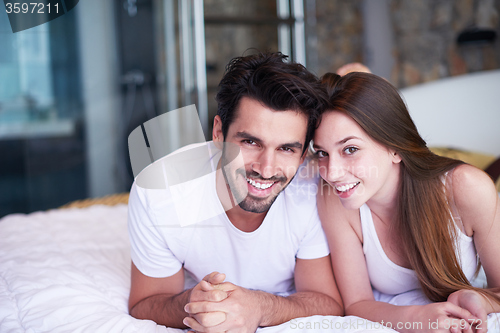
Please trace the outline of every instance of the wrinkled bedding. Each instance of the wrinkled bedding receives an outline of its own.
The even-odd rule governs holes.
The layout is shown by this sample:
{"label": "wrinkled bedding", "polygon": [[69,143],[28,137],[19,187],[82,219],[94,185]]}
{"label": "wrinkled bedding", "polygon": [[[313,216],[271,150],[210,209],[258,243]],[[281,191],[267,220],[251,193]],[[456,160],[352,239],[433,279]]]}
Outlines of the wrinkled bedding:
{"label": "wrinkled bedding", "polygon": [[[107,206],[98,205],[80,209],[74,208],[32,213],[28,215],[20,214],[9,215],[0,220],[0,332],[178,332],[183,330],[167,328],[148,320],[138,320],[128,314],[127,304],[130,285],[130,258],[127,228],[127,205]],[[329,317],[316,316],[294,320],[275,327],[259,329],[259,332],[271,333],[286,332],[337,332],[341,333],[376,332],[395,332],[356,317]],[[490,332],[500,332],[499,326]]]}
{"label": "wrinkled bedding", "polygon": [[69,209],[35,213],[28,215],[17,214],[8,216],[0,220],[0,332],[138,332],[166,332],[165,328],[150,321],[136,320],[128,315],[127,303],[130,284],[130,262],[128,238],[126,226],[127,209],[125,205],[112,207],[104,206],[94,206],[84,209]]}

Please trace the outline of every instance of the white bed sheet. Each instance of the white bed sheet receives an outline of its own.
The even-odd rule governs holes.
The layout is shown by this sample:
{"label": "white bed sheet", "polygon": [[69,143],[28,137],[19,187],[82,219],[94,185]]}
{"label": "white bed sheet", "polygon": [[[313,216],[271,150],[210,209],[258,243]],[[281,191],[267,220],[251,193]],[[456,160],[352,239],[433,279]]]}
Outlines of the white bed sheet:
{"label": "white bed sheet", "polygon": [[[178,333],[186,331],[164,327],[149,320],[138,320],[128,314],[127,304],[130,285],[130,254],[127,230],[127,205],[109,206],[96,205],[88,208],[55,210],[30,214],[14,214],[0,219],[0,332],[159,332]],[[275,327],[259,329],[259,333],[304,332],[373,333],[380,332],[394,332],[377,324],[355,317],[312,316],[293,320]],[[490,332],[500,332],[500,328]]]}
{"label": "white bed sheet", "polygon": [[124,204],[116,207],[96,206],[84,209],[69,209],[35,213],[28,215],[17,214],[8,216],[0,220],[0,332],[167,332],[166,328],[151,321],[137,320],[129,316],[127,310],[128,290],[130,286],[130,262],[128,237],[126,227],[127,209]]}

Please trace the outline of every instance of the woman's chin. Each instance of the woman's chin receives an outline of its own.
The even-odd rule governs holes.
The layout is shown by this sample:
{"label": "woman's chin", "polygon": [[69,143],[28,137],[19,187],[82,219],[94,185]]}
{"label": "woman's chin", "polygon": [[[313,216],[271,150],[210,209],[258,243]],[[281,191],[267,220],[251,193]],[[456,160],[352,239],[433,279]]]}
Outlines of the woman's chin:
{"label": "woman's chin", "polygon": [[366,202],[364,202],[361,200],[355,200],[354,198],[344,199],[341,198],[340,200],[344,208],[348,210],[356,210],[360,208]]}

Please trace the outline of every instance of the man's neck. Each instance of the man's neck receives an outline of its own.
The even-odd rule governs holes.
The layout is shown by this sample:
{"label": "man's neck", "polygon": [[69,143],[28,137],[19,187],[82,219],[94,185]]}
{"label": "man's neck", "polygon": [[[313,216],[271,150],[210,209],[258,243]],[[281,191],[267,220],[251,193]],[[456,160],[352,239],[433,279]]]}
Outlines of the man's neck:
{"label": "man's neck", "polygon": [[258,229],[262,223],[267,213],[268,212],[260,213],[254,213],[243,210],[238,204],[225,180],[224,176],[220,167],[220,161],[216,173],[216,191],[219,199],[231,223],[238,229],[244,232],[252,232]]}

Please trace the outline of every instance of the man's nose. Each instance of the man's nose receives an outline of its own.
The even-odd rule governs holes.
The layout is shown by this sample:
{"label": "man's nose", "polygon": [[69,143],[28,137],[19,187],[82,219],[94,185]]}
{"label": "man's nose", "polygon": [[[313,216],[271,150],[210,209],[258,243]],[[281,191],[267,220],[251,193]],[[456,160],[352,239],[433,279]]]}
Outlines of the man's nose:
{"label": "man's nose", "polygon": [[263,178],[267,179],[272,177],[276,175],[277,168],[276,165],[276,157],[273,151],[264,151],[259,154],[257,161],[252,164],[253,170],[259,173]]}

